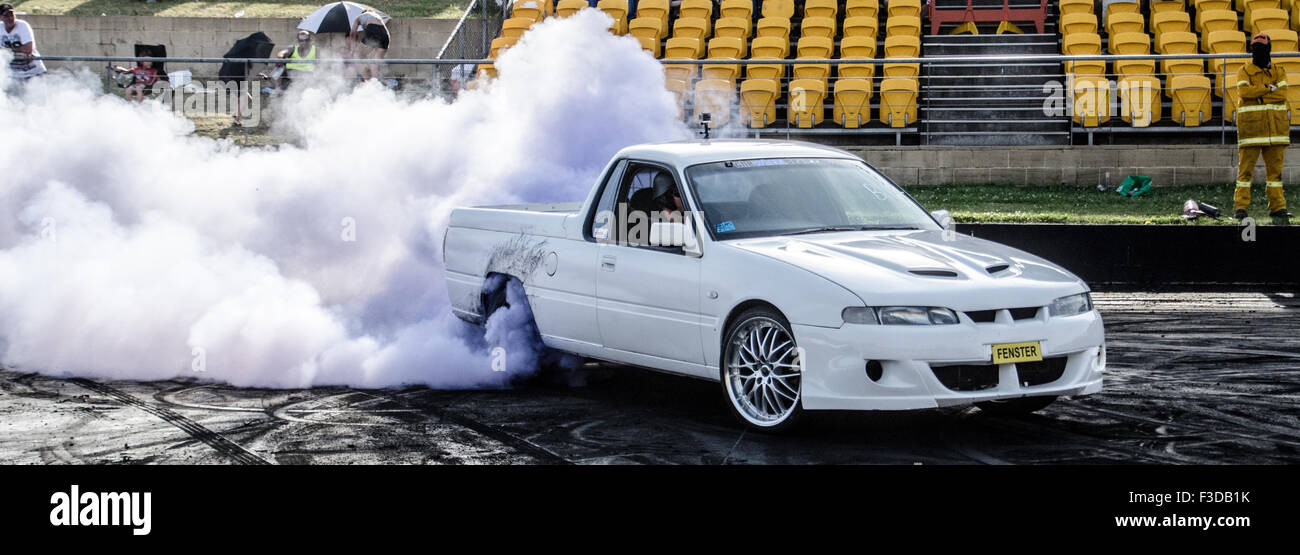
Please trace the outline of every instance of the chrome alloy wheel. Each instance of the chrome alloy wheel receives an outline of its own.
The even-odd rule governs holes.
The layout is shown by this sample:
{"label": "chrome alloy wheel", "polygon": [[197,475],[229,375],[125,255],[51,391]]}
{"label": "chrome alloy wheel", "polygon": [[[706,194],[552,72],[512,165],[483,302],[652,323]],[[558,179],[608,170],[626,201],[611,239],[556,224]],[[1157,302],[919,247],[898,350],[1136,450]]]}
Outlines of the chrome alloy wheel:
{"label": "chrome alloy wheel", "polygon": [[767,316],[760,315],[749,318],[736,327],[730,337],[726,356],[724,381],[729,400],[743,418],[753,425],[766,428],[780,425],[798,409],[801,389],[802,366],[795,341],[783,324]]}

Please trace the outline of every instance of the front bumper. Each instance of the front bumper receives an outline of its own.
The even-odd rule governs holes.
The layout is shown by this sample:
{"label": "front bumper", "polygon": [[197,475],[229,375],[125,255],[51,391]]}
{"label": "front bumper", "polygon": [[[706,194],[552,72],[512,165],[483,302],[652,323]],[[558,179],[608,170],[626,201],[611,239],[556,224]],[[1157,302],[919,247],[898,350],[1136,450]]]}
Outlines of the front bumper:
{"label": "front bumper", "polygon": [[[802,405],[808,410],[909,410],[963,405],[983,401],[1032,396],[1086,395],[1100,391],[1105,363],[1105,348],[1102,318],[1096,310],[1070,317],[1042,317],[1005,323],[964,323],[941,326],[844,325],[839,328],[792,325],[797,344],[803,349]],[[1039,341],[1045,360],[1065,358],[1060,377],[1041,383],[1024,384],[1029,367],[1021,374],[1014,363],[991,366],[992,344]],[[975,388],[947,387],[933,369],[957,366],[988,371],[991,380]],[[867,362],[879,361],[878,375],[868,376]],[[953,373],[940,370],[947,377]]]}

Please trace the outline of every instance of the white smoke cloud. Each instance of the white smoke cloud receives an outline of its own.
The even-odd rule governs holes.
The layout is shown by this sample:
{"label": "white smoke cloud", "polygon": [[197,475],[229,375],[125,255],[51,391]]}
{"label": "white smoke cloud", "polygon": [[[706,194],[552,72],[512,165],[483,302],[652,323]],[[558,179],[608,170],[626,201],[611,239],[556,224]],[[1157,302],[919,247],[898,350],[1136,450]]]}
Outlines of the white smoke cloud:
{"label": "white smoke cloud", "polygon": [[[496,62],[501,78],[450,103],[433,100],[405,101],[374,83],[336,94],[304,87],[283,100],[278,126],[299,134],[298,146],[254,150],[189,135],[192,125],[159,104],[134,105],[103,93],[93,76],[52,73],[15,88],[0,76],[0,116],[9,139],[0,153],[0,361],[16,368],[52,374],[147,380],[190,376],[242,386],[293,387],[332,384],[377,387],[416,383],[439,387],[497,386],[531,370],[531,335],[515,331],[518,313],[489,324],[489,336],[449,315],[439,250],[448,215],[456,206],[521,202],[571,201],[583,198],[608,158],[624,145],[692,136],[676,118],[675,100],[663,87],[662,69],[631,38],[608,35],[608,17],[590,9],[572,18],[547,20]],[[505,372],[492,372],[488,348],[497,343],[521,355]]]}

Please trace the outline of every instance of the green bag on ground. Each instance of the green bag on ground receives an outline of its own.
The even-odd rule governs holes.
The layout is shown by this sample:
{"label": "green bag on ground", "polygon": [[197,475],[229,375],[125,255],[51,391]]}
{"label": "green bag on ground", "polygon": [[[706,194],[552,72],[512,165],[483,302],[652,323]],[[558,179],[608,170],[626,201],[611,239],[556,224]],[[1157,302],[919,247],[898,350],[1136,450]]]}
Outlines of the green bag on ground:
{"label": "green bag on ground", "polygon": [[1152,186],[1150,177],[1139,175],[1131,175],[1126,177],[1117,190],[1118,194],[1122,196],[1136,197],[1149,194]]}

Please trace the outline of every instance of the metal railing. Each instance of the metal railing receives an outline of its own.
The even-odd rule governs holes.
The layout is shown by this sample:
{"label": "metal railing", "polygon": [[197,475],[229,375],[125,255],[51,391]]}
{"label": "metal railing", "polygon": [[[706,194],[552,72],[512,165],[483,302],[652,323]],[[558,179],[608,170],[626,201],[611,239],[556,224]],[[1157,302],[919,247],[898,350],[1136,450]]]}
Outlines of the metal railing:
{"label": "metal railing", "polygon": [[[860,141],[885,140],[898,144],[943,144],[945,138],[989,136],[987,144],[1008,144],[999,140],[1036,133],[1045,136],[1069,135],[1066,142],[1085,141],[1091,145],[1098,136],[1113,141],[1118,136],[1159,132],[1200,134],[1199,140],[1217,139],[1221,143],[1235,142],[1233,120],[1224,120],[1224,84],[1235,87],[1235,75],[1226,74],[1231,63],[1221,63],[1220,74],[1200,73],[1211,81],[1210,114],[1198,114],[1196,122],[1170,120],[1176,101],[1163,93],[1169,86],[1169,76],[1160,72],[1164,60],[1249,60],[1249,54],[1232,54],[943,56],[912,58],[828,59],[660,59],[670,74],[673,66],[693,68],[677,91],[684,118],[694,122],[697,114],[706,110],[724,120],[738,118],[752,135],[818,135],[830,140]],[[1080,95],[1063,70],[1067,62],[1104,61],[1109,69],[1116,61],[1151,60],[1159,87],[1160,118],[1136,123],[1123,115],[1123,99],[1115,87],[1119,76],[1112,72],[1096,76],[1106,79],[1107,117],[1079,117],[1074,108]],[[834,68],[821,83],[825,92],[810,106],[791,106],[798,103],[792,92],[805,87],[792,87],[793,67],[841,64],[873,64],[875,69],[864,117],[855,127],[835,118],[835,85],[840,78]],[[481,57],[449,57],[462,43],[468,52],[470,39],[461,38],[444,45],[439,59],[330,60],[295,60],[299,63],[338,64],[429,65],[439,77],[422,88],[408,87],[407,94],[453,96],[457,88],[447,86],[453,76],[475,75],[479,67],[492,62]],[[885,102],[880,90],[885,64],[918,64],[915,119],[900,123],[889,116],[909,107]],[[750,65],[779,65],[785,68],[777,82],[779,92],[766,121],[756,121],[742,91]],[[182,69],[184,64],[217,64],[227,62],[280,65],[284,59],[191,57],[171,58],[83,56],[42,56],[41,60],[63,62],[117,63],[147,60],[166,62],[171,70]],[[733,66],[739,71],[723,90],[709,90],[701,97],[700,82],[710,66]],[[981,117],[981,112],[1007,114],[1019,109],[1029,115],[1034,109],[1029,100],[1044,100],[1056,93],[1064,109],[1052,113],[1044,103],[1041,117]],[[976,67],[967,74],[937,75],[932,69],[937,66]],[[1043,124],[1045,131],[1008,125],[998,130],[999,123],[1019,119]],[[1045,68],[1040,73],[1018,74],[1006,68],[1035,66]],[[820,120],[814,124],[801,119],[803,114],[822,109]],[[1274,59],[1300,61],[1300,53],[1273,53]],[[960,129],[961,123],[984,124],[985,130]],[[944,113],[963,117],[940,118]]]}

